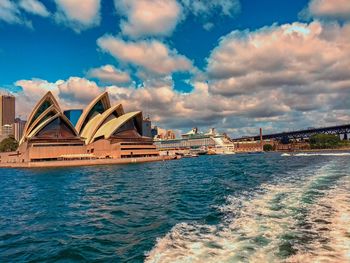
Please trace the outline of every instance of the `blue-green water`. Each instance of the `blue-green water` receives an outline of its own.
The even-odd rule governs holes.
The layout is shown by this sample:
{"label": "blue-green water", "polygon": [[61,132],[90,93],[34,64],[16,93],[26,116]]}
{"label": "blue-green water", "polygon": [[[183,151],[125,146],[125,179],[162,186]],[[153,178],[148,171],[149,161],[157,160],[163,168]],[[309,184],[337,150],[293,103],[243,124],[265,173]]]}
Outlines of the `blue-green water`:
{"label": "blue-green water", "polygon": [[175,161],[117,166],[103,166],[57,169],[18,170],[0,169],[0,262],[88,262],[294,262],[350,262],[350,155],[333,155],[283,156],[279,154],[237,155],[224,156],[206,156]]}

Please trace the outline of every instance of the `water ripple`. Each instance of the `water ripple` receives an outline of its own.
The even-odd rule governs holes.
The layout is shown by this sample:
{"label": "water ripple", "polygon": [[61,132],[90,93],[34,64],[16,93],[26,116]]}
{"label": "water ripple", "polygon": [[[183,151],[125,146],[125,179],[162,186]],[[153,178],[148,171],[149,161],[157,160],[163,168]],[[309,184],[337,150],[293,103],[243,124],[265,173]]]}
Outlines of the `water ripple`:
{"label": "water ripple", "polygon": [[346,156],[296,156],[286,159],[278,154],[260,155],[208,156],[177,161],[130,165],[51,169],[18,170],[0,169],[0,183],[2,187],[0,194],[0,262],[76,261],[131,262],[248,262],[320,262],[348,260],[349,231],[349,179],[350,165]]}

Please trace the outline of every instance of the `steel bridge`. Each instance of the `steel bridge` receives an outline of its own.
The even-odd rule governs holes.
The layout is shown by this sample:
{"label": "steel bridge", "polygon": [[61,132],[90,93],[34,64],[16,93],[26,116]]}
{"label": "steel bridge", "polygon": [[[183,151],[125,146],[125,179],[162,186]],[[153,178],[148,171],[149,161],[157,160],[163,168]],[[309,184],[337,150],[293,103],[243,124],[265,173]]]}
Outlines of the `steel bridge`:
{"label": "steel bridge", "polygon": [[[328,127],[314,128],[309,128],[309,129],[293,131],[270,134],[267,134],[262,136],[263,140],[275,139],[280,141],[300,139],[306,139],[314,135],[319,134],[324,134],[343,135],[344,140],[348,140],[348,134],[350,134],[350,124],[344,124],[346,125],[341,125]],[[234,139],[234,141],[245,140],[260,140],[260,135],[255,135],[257,136],[245,137],[238,139]]]}

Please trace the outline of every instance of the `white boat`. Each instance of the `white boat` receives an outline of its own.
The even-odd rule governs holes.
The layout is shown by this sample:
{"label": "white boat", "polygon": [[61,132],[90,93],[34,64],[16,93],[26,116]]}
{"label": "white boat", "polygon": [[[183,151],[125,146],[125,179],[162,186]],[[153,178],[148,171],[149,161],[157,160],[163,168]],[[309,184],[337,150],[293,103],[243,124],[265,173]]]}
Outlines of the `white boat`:
{"label": "white boat", "polygon": [[231,146],[228,146],[218,145],[210,149],[213,153],[221,155],[230,155],[235,154],[234,147],[230,145]]}
{"label": "white boat", "polygon": [[188,158],[199,157],[199,155],[194,153],[187,153],[182,156],[184,158]]}
{"label": "white boat", "polygon": [[285,153],[281,154],[282,157],[291,156],[291,154]]}

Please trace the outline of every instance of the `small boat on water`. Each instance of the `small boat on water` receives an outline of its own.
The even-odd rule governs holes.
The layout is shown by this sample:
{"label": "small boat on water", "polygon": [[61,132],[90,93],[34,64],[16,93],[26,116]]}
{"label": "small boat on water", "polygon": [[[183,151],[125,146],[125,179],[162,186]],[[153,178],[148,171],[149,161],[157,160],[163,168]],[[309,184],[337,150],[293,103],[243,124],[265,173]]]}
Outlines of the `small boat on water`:
{"label": "small boat on water", "polygon": [[199,155],[195,153],[186,153],[181,157],[186,158],[200,157],[199,156]]}
{"label": "small boat on water", "polygon": [[201,155],[205,155],[209,152],[207,150],[203,149],[199,148],[201,149],[192,149],[190,150],[190,154]]}
{"label": "small boat on water", "polygon": [[210,148],[210,151],[209,149],[208,154],[219,155],[232,155],[236,153],[234,147],[232,146],[221,145],[217,145],[217,146]]}
{"label": "small boat on water", "polygon": [[282,157],[291,156],[291,154],[285,153],[281,154]]}

